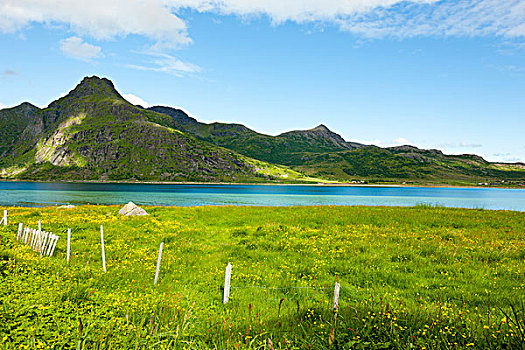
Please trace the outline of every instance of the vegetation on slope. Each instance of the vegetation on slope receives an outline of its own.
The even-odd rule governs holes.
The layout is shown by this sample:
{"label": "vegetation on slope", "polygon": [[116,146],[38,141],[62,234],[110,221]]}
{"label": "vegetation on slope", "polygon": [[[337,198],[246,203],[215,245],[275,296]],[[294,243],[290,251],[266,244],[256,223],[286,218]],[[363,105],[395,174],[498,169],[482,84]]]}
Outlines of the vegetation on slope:
{"label": "vegetation on slope", "polygon": [[40,133],[41,125],[41,121],[38,115],[39,108],[28,103],[24,103],[16,107],[0,110],[0,168],[11,164],[15,158],[20,156],[29,148],[27,144],[31,144],[34,137]]}
{"label": "vegetation on slope", "polygon": [[[260,182],[284,178],[292,180],[300,180],[304,178],[301,174],[276,166],[266,164],[263,168],[275,170],[281,176],[275,177],[268,175],[268,171],[260,171],[246,157],[199,140],[176,129],[155,123],[155,119],[161,119],[155,113],[130,104],[121,97],[109,80],[94,77],[84,79],[77,87],[66,96],[50,104],[48,108],[36,111],[43,127],[26,142],[21,138],[15,141],[15,149],[22,151],[17,153],[11,152],[11,169],[24,169],[16,176],[21,179],[48,180],[145,180],[170,181]],[[23,125],[12,134],[22,134]]]}
{"label": "vegetation on slope", "polygon": [[166,125],[176,127],[189,133],[200,139],[235,151],[250,157],[275,164],[284,165],[308,175],[338,181],[363,180],[374,182],[399,182],[404,181],[426,183],[456,183],[469,184],[482,182],[491,183],[506,179],[506,186],[513,183],[525,182],[525,166],[520,164],[508,164],[504,166],[488,162],[479,156],[471,155],[444,155],[440,150],[425,150],[410,146],[383,148],[347,142],[339,135],[331,131],[324,124],[310,130],[288,132],[277,136],[271,136],[258,133],[242,125],[236,124],[213,123],[209,124],[201,123],[190,117],[181,110],[167,107],[156,106],[149,109],[168,116],[157,122]]}
{"label": "vegetation on slope", "polygon": [[[71,210],[54,208],[9,208],[10,226],[0,226],[1,259],[0,266],[0,349],[24,348],[215,349],[270,349],[269,338],[275,349],[520,349],[525,345],[523,296],[525,273],[524,253],[525,213],[515,212],[454,209],[425,207],[403,208],[357,207],[305,207],[271,208],[242,207],[146,208],[150,217],[122,217],[117,214],[118,207],[83,206]],[[44,228],[60,236],[55,257],[43,258],[15,240],[18,221],[35,228],[40,219]],[[233,265],[231,297],[229,304],[223,305],[224,269],[229,261]],[[159,285],[152,286],[160,241],[164,243]],[[333,287],[337,280],[342,285],[337,319],[332,309]],[[104,226],[107,273],[102,273],[99,226]],[[69,226],[72,230],[72,257],[69,266],[65,260],[65,234]]]}
{"label": "vegetation on slope", "polygon": [[514,185],[525,182],[525,164],[494,164],[474,155],[448,156],[437,150],[424,150],[409,146],[382,148],[348,142],[322,124],[312,129],[287,132],[277,136],[260,134],[240,124],[202,123],[190,117],[183,110],[159,106],[146,109],[130,104],[116,90],[111,81],[93,77],[85,79],[67,95],[51,103],[47,108],[41,109],[26,103],[17,107],[0,111],[0,176],[23,179],[42,180],[89,180],[243,182],[297,182],[348,181],[468,184],[479,183]]}

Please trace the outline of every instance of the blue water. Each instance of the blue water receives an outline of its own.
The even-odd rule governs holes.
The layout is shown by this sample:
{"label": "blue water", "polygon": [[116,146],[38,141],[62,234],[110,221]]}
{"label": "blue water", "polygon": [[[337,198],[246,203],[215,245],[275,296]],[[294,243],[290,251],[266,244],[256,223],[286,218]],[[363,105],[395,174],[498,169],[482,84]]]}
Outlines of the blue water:
{"label": "blue water", "polygon": [[409,206],[424,204],[454,207],[515,210],[525,212],[525,190],[517,189],[473,188],[433,188],[411,187],[334,186],[322,185],[318,186],[296,185],[220,185],[142,184],[51,183],[16,182],[0,182],[0,206],[23,206],[32,207],[71,204],[122,204],[132,201],[141,205],[191,206],[208,205],[252,205],[275,206],[306,205],[368,205]]}

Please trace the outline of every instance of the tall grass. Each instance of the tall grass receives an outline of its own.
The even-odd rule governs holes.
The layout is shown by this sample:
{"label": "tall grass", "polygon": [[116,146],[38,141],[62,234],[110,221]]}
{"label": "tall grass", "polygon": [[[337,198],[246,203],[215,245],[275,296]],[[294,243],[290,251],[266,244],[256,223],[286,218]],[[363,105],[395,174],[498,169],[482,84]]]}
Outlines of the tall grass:
{"label": "tall grass", "polygon": [[[150,217],[120,217],[116,206],[83,206],[70,210],[51,208],[9,208],[11,226],[0,228],[2,251],[0,265],[0,349],[14,348],[233,349],[307,348],[316,349],[383,349],[522,348],[524,344],[523,304],[525,268],[525,213],[516,212],[453,209],[421,206],[411,208],[371,207],[294,207],[286,208],[242,207],[146,208]],[[26,246],[15,242],[17,222],[36,227],[37,220],[42,220],[43,228],[61,236],[54,258],[41,258]],[[222,300],[225,267],[229,261],[233,266],[230,302],[224,306]],[[159,243],[165,242],[158,286],[153,286]],[[107,273],[102,272],[99,227],[104,226]],[[333,287],[337,280],[342,286],[338,311],[332,310]],[[72,229],[72,255],[69,266],[65,260],[67,227]]]}

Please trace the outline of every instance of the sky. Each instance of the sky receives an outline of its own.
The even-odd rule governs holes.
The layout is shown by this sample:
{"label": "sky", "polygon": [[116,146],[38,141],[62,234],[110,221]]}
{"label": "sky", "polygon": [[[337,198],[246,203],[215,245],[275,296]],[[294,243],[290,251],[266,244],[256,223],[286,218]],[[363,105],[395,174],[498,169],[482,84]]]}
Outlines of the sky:
{"label": "sky", "polygon": [[273,135],[292,130],[312,128],[322,123],[348,140],[381,146],[409,144],[422,148],[437,148],[448,154],[475,153],[490,161],[525,162],[525,0],[408,0],[5,0],[0,0],[0,108],[7,108],[27,101],[42,107],[73,89],[84,76],[108,77],[129,102],[145,106],[162,105],[181,107],[199,120],[241,123],[257,131]]}

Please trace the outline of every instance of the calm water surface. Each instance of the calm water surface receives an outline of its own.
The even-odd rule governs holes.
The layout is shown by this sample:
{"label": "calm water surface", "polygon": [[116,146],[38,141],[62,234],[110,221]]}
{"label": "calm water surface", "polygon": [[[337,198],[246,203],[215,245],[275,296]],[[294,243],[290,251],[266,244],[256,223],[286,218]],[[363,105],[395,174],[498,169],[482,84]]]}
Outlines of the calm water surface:
{"label": "calm water surface", "polygon": [[204,205],[253,205],[276,206],[305,205],[368,205],[411,206],[419,204],[439,205],[453,207],[496,209],[503,209],[525,211],[525,190],[515,189],[471,188],[432,188],[410,187],[369,187],[280,185],[208,185],[128,184],[64,183],[0,182],[0,206],[23,206],[32,207],[71,204],[122,204],[131,201],[141,205],[193,206]]}

